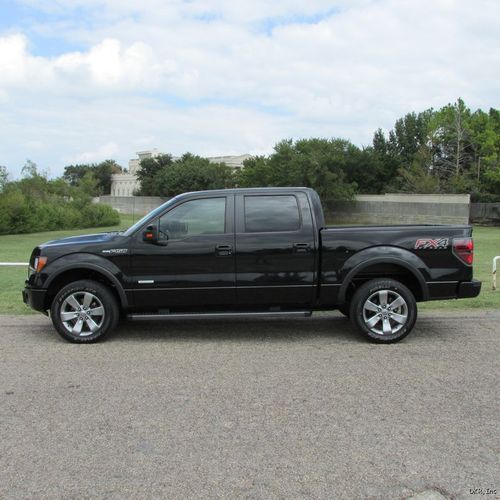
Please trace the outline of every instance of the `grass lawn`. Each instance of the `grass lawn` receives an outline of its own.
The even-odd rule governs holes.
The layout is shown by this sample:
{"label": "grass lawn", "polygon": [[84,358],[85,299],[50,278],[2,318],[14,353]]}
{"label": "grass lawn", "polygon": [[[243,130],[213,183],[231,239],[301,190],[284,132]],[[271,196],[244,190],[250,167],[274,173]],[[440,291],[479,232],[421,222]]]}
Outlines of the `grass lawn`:
{"label": "grass lawn", "polygon": [[[485,227],[475,226],[473,231],[474,243],[474,278],[483,282],[481,292],[479,296],[473,299],[454,300],[442,301],[432,301],[419,304],[419,310],[448,309],[493,309],[500,310],[500,286],[496,291],[492,291],[492,263],[493,257],[500,255],[500,227]],[[497,278],[498,284],[500,285],[500,278]]]}
{"label": "grass lawn", "polygon": [[[8,235],[0,236],[0,262],[28,262],[29,258],[34,247],[39,244],[47,241],[80,234],[88,234],[108,231],[125,229],[131,226],[135,220],[137,220],[142,216],[120,215],[120,224],[112,227],[90,228],[75,230],[67,230],[15,235]],[[22,301],[21,292],[24,287],[24,282],[27,277],[27,267],[0,267],[0,314],[26,314],[32,312]]]}
{"label": "grass lawn", "polygon": [[[445,309],[500,309],[500,277],[498,278],[499,288],[495,293],[491,289],[491,269],[493,256],[500,255],[500,228],[474,227],[475,259],[474,265],[475,277],[483,282],[483,288],[479,297],[472,299],[429,302],[418,305],[420,310]],[[101,232],[128,228],[134,221],[131,215],[121,215],[121,223],[117,226],[106,228],[96,228],[47,232],[22,235],[14,235],[0,236],[0,262],[28,262],[32,249],[38,244],[50,240],[78,234],[88,234],[94,232]],[[0,267],[0,314],[27,314],[32,311],[24,305],[21,298],[21,293],[28,270],[24,267]],[[135,220],[141,218],[136,215]]]}

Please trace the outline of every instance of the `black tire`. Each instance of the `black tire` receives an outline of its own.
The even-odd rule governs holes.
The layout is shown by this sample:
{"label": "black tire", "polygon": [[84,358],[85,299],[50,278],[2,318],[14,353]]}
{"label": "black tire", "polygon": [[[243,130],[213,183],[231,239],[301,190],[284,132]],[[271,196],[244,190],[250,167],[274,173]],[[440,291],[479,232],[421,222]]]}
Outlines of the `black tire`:
{"label": "black tire", "polygon": [[405,285],[397,281],[389,279],[375,279],[365,283],[357,289],[350,303],[350,318],[353,325],[371,341],[379,343],[392,343],[400,341],[410,333],[415,324],[417,316],[417,307],[414,295]]}
{"label": "black tire", "polygon": [[[71,283],[62,288],[55,297],[51,305],[51,319],[56,330],[66,340],[76,343],[91,343],[100,339],[116,326],[120,315],[117,301],[110,289],[101,283],[90,280],[80,280]],[[80,305],[84,309],[79,309],[76,305]],[[67,320],[63,321],[65,313]]]}
{"label": "black tire", "polygon": [[350,317],[350,304],[348,303],[346,303],[338,307],[339,312],[340,312],[345,316],[348,318]]}

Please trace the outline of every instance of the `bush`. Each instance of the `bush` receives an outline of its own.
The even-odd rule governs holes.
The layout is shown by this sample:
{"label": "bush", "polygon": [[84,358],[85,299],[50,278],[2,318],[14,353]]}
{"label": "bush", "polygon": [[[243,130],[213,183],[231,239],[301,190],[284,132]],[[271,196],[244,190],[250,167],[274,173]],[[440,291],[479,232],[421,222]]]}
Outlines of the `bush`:
{"label": "bush", "polygon": [[14,234],[65,229],[76,229],[81,228],[111,226],[119,224],[120,219],[117,211],[106,205],[100,204],[94,204],[89,200],[77,195],[73,198],[44,192],[42,196],[33,196],[32,192],[25,192],[25,186],[20,186],[16,183],[10,183],[0,196],[0,234]]}
{"label": "bush", "polygon": [[90,227],[111,226],[119,224],[120,220],[118,212],[108,205],[102,204],[89,204],[81,211],[82,217],[81,227]]}
{"label": "bush", "polygon": [[30,208],[27,199],[21,192],[15,191],[7,191],[0,196],[0,234],[31,232],[36,230],[37,222],[37,218]]}
{"label": "bush", "polygon": [[472,194],[471,192],[471,202],[474,203],[499,203],[500,201],[500,194],[486,193],[473,192]]}

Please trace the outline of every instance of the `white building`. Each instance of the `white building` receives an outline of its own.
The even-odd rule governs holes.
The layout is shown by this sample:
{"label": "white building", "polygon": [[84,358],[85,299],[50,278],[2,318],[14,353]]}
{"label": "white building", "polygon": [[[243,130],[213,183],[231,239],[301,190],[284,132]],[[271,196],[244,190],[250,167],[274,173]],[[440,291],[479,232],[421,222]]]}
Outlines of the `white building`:
{"label": "white building", "polygon": [[[128,173],[116,174],[112,175],[111,190],[111,196],[132,196],[136,190],[138,190],[140,186],[137,177],[137,172],[140,167],[140,160],[148,158],[153,158],[161,154],[156,148],[156,149],[137,152],[138,158],[130,159],[128,165]],[[248,154],[242,154],[244,155],[230,156],[224,156],[210,157],[206,158],[211,162],[216,163],[223,163],[232,168],[242,168],[244,160],[252,157]]]}

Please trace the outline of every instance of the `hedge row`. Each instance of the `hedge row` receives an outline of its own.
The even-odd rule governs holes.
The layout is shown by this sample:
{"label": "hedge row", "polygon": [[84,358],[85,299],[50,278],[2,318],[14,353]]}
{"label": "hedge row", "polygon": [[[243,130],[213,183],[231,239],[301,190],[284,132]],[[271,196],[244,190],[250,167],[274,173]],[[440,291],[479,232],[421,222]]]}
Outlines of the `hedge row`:
{"label": "hedge row", "polygon": [[11,191],[0,196],[0,234],[11,234],[28,233],[64,229],[76,229],[81,228],[111,226],[119,224],[120,220],[118,212],[107,205],[89,203],[82,203],[77,201],[65,200],[59,197],[42,201],[30,199],[20,191]]}

